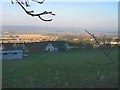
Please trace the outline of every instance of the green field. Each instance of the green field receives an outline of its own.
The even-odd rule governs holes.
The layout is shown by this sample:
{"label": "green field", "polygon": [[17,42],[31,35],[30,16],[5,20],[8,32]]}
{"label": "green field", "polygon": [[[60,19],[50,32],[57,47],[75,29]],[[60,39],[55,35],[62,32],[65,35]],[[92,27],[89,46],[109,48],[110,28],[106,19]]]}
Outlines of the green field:
{"label": "green field", "polygon": [[[52,88],[59,87],[72,88],[76,87],[83,88],[103,87],[117,87],[118,77],[118,70],[117,65],[113,64],[109,65],[95,65],[89,64],[90,62],[96,64],[101,64],[110,63],[110,61],[101,51],[97,49],[92,49],[94,50],[81,50],[77,51],[59,52],[54,53],[56,52],[51,53],[47,52],[35,54],[31,54],[27,57],[24,58],[20,60],[11,60],[9,61],[5,60],[2,62],[3,68],[3,74],[2,72],[3,78],[3,88],[20,88],[18,87],[27,88],[33,88],[31,87],[38,88],[49,88],[47,87]],[[112,51],[110,56],[114,59],[112,60],[117,60],[118,58],[118,53],[117,49],[112,50]]]}

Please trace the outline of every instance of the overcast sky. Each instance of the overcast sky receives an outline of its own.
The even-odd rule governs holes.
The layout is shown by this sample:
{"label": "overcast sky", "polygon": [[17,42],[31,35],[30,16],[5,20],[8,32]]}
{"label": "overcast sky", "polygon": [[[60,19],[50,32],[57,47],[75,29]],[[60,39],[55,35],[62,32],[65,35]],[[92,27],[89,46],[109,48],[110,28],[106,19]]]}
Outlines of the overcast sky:
{"label": "overcast sky", "polygon": [[52,12],[56,14],[56,16],[48,16],[45,18],[53,18],[53,21],[51,22],[45,22],[41,21],[38,17],[33,17],[29,16],[16,4],[14,4],[14,5],[9,2],[2,2],[2,13],[1,12],[0,15],[2,14],[2,21],[2,25],[10,25],[14,26],[18,25],[37,26],[46,26],[63,27],[67,27],[88,29],[99,30],[113,31],[117,31],[118,23],[118,2],[44,2],[44,4],[40,5],[35,3],[31,3],[31,8],[28,8],[29,10],[32,9],[32,10],[34,9],[36,13],[39,12],[46,11],[44,10],[50,11],[54,11]]}

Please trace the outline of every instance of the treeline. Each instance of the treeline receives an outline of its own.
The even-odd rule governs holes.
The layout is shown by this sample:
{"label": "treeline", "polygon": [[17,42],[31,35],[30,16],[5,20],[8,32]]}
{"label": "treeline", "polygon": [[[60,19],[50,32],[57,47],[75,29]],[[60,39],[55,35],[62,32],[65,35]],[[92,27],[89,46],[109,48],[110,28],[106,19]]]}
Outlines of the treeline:
{"label": "treeline", "polygon": [[[59,48],[59,51],[66,51],[65,47],[63,46],[67,43],[71,48],[70,50],[82,50],[80,49],[89,50],[95,48],[99,48],[101,47],[96,47],[94,43],[92,42],[84,41],[76,42],[78,43],[74,42],[60,41],[45,41],[47,42],[42,42],[28,43],[24,43],[24,44],[26,48],[29,53],[36,53],[45,52],[45,49],[48,44],[52,44],[54,47]],[[13,50],[14,49],[13,46],[14,43],[3,43],[3,44],[5,48],[5,50]],[[111,45],[104,45],[105,48],[107,48],[111,47]],[[18,43],[21,44],[23,43]]]}

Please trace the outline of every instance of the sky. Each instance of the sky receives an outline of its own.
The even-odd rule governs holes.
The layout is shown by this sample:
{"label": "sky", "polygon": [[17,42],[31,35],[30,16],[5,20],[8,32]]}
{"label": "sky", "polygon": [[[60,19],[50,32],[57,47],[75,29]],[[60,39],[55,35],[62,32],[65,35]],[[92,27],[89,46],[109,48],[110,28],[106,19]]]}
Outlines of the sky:
{"label": "sky", "polygon": [[44,17],[47,18],[53,19],[53,21],[49,22],[45,22],[41,21],[38,17],[32,17],[27,15],[18,4],[14,4],[14,5],[9,2],[2,2],[2,13],[0,13],[0,16],[2,16],[2,23],[0,23],[0,24],[4,26],[8,25],[15,26],[22,26],[20,25],[29,26],[43,26],[58,27],[67,27],[84,29],[100,31],[100,30],[102,31],[106,30],[107,31],[117,31],[118,29],[118,2],[43,2],[45,3],[41,5],[34,3],[30,2],[31,7],[26,9],[31,10],[33,10],[34,9],[36,14],[37,13],[42,12],[46,10],[47,11],[52,11],[57,15],[55,16],[48,15]]}

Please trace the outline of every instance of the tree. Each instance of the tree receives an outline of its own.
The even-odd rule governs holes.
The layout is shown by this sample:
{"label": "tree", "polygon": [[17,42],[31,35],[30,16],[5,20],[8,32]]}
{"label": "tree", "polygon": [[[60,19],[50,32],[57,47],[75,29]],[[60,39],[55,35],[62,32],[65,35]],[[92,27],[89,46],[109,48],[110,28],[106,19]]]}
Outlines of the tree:
{"label": "tree", "polygon": [[[25,1],[21,0],[13,0],[15,1],[11,0],[12,5],[13,4],[16,3],[29,15],[34,17],[35,17],[35,16],[40,18],[38,19],[41,19],[43,21],[52,21],[52,19],[45,19],[40,16],[48,14],[52,15],[56,15],[51,12],[53,11],[48,12],[46,11],[39,13],[34,13],[34,10],[29,11],[29,10],[26,9],[26,7],[30,7],[29,0],[23,0]],[[39,4],[44,4],[42,3],[46,0],[41,1],[41,2],[37,0],[30,0]]]}

